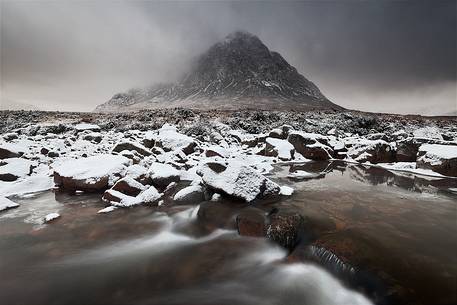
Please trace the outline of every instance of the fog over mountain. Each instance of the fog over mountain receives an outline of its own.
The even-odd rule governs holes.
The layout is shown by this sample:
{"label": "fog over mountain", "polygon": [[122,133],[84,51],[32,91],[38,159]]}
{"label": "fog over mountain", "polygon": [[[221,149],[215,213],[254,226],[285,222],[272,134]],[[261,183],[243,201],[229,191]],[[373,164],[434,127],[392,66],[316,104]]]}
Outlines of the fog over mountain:
{"label": "fog over mountain", "polygon": [[342,1],[338,2],[318,1],[296,2],[115,2],[111,1],[69,2],[33,2],[1,1],[1,109],[11,104],[27,104],[40,109],[90,111],[116,94],[134,87],[145,87],[158,82],[172,82],[180,79],[197,56],[231,32],[243,30],[256,34],[268,48],[277,52],[302,75],[313,81],[329,100],[343,107],[362,110],[404,113],[439,114],[456,112],[456,1]]}

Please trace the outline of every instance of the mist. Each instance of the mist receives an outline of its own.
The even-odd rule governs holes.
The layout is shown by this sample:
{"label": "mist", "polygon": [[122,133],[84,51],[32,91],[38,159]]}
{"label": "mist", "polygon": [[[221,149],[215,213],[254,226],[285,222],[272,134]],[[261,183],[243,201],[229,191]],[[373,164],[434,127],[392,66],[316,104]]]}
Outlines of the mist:
{"label": "mist", "polygon": [[90,111],[116,93],[161,82],[169,82],[178,79],[200,53],[235,30],[245,30],[257,35],[270,49],[278,52],[303,75],[315,83],[331,101],[346,108],[378,112],[412,113],[434,115],[457,112],[456,85],[456,1],[405,1],[399,2],[381,1],[347,1],[337,2],[319,1],[297,2],[119,2],[115,1],[41,2],[23,2],[1,1],[1,108],[12,108],[20,103],[44,110],[75,111]]}

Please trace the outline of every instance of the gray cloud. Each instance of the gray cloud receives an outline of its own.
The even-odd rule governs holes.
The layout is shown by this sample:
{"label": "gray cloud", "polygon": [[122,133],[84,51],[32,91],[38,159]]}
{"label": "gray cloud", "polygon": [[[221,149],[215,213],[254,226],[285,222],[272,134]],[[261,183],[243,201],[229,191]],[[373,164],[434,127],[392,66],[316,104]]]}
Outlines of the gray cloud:
{"label": "gray cloud", "polygon": [[31,104],[44,109],[71,110],[91,110],[117,92],[133,87],[174,80],[186,70],[193,58],[232,31],[243,29],[258,35],[269,48],[279,52],[304,75],[316,83],[332,101],[346,107],[370,111],[435,114],[456,111],[456,1],[376,1],[232,2],[215,1],[209,2],[142,2],[92,1],[64,2],[1,2],[1,78],[2,100]]}

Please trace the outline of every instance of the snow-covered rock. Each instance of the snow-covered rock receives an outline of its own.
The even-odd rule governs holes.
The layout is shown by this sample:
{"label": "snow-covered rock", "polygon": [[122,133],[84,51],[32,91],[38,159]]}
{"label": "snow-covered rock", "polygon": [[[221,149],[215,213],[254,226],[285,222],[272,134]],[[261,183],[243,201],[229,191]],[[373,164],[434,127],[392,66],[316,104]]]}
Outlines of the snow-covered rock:
{"label": "snow-covered rock", "polygon": [[293,159],[295,150],[293,145],[286,140],[276,138],[268,137],[270,138],[266,138],[265,143],[266,141],[265,154],[267,156],[272,156],[277,157],[281,160],[286,161]]}
{"label": "snow-covered rock", "polygon": [[97,212],[98,213],[108,213],[113,211],[119,208],[114,206],[113,206],[109,206],[107,207],[102,209]]}
{"label": "snow-covered rock", "polygon": [[122,177],[127,167],[131,164],[132,161],[122,156],[103,154],[85,158],[66,161],[54,168],[54,181],[56,185],[71,190],[94,191],[100,191],[105,189],[114,184],[118,179]]}
{"label": "snow-covered rock", "polygon": [[135,151],[141,155],[143,156],[147,156],[151,155],[151,152],[144,146],[138,143],[135,143],[131,141],[125,140],[121,140],[114,146],[112,151],[115,152],[119,153],[125,150],[130,151]]}
{"label": "snow-covered rock", "polygon": [[182,134],[177,131],[176,127],[168,124],[164,124],[161,129],[156,132],[148,132],[145,136],[146,141],[154,142],[154,145],[160,147],[165,151],[182,150],[185,154],[189,154],[193,152],[197,144],[194,139],[186,135]]}
{"label": "snow-covered rock", "polygon": [[5,181],[14,181],[19,178],[24,177],[31,174],[33,168],[37,166],[36,162],[20,158],[10,158],[8,159],[4,159],[0,164],[0,180]]}
{"label": "snow-covered rock", "polygon": [[191,185],[182,189],[175,194],[173,198],[174,201],[178,203],[187,204],[196,204],[204,200],[205,199],[203,186],[197,184],[195,185]]}
{"label": "snow-covered rock", "polygon": [[363,163],[363,162],[380,163],[387,163],[395,161],[396,148],[395,143],[391,144],[383,140],[370,140],[360,138],[351,140],[350,144],[351,146],[348,150],[347,154],[352,160]]}
{"label": "snow-covered rock", "polygon": [[294,190],[292,187],[286,186],[281,186],[280,189],[280,194],[286,196],[291,196],[293,194]]}
{"label": "snow-covered rock", "polygon": [[151,204],[158,202],[158,200],[162,197],[162,193],[158,193],[160,192],[153,186],[150,186],[150,187],[138,195],[137,197],[142,203]]}
{"label": "snow-covered rock", "polygon": [[131,177],[130,176],[126,176],[126,177],[120,179],[116,182],[112,188],[114,190],[130,196],[136,196],[147,188],[147,187],[142,184]]}
{"label": "snow-covered rock", "polygon": [[60,214],[53,212],[55,213],[50,213],[45,216],[44,218],[44,222],[48,223],[49,222],[50,222],[60,217]]}
{"label": "snow-covered rock", "polygon": [[28,151],[27,147],[24,146],[16,143],[0,143],[0,159],[12,158],[16,158],[21,156],[26,152]]}
{"label": "snow-covered rock", "polygon": [[176,182],[180,180],[180,171],[173,167],[172,165],[155,162],[150,165],[148,172],[153,184],[161,187],[165,187],[172,182]]}
{"label": "snow-covered rock", "polygon": [[328,145],[328,137],[318,134],[295,131],[290,133],[288,137],[288,141],[292,144],[296,151],[308,159],[315,160],[326,160],[331,159],[333,154],[333,150]]}
{"label": "snow-covered rock", "polygon": [[420,168],[430,169],[436,172],[446,176],[452,176],[457,177],[457,146],[453,145],[426,144],[425,144],[424,144],[419,147],[418,153],[417,166]]}
{"label": "snow-covered rock", "polygon": [[1,196],[0,197],[0,211],[3,211],[8,209],[13,208],[19,207],[19,204],[16,203],[5,197]]}
{"label": "snow-covered rock", "polygon": [[214,190],[249,202],[262,197],[279,194],[280,187],[275,183],[261,174],[251,167],[238,162],[221,163],[213,162],[204,165],[197,172],[202,178],[205,185]]}

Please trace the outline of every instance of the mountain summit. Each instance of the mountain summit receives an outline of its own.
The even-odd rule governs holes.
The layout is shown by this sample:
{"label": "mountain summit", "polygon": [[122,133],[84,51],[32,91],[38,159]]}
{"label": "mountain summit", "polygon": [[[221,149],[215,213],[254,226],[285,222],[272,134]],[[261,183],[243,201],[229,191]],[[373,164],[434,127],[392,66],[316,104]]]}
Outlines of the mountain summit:
{"label": "mountain summit", "polygon": [[108,112],[115,111],[125,111],[152,108],[184,107],[206,109],[253,109],[278,110],[285,109],[289,110],[332,109],[338,110],[343,108],[330,102],[313,83],[300,74],[278,53],[269,50],[256,35],[245,32],[234,32],[226,37],[223,41],[216,43],[197,59],[190,71],[178,82],[170,84],[162,84],[143,89],[132,89],[127,92],[114,95],[109,101],[97,107],[96,111]]}

